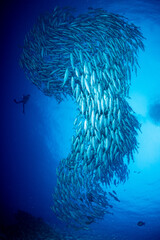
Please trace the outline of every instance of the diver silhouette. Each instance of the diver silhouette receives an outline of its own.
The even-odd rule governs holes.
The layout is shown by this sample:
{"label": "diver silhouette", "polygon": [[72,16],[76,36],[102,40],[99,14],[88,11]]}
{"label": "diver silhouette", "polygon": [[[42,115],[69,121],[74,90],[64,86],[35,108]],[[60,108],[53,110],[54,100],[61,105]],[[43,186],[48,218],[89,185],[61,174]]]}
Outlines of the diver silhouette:
{"label": "diver silhouette", "polygon": [[16,104],[22,103],[23,105],[23,114],[25,114],[25,105],[29,99],[30,98],[30,94],[26,95],[23,95],[21,100],[17,101],[15,98],[14,101]]}

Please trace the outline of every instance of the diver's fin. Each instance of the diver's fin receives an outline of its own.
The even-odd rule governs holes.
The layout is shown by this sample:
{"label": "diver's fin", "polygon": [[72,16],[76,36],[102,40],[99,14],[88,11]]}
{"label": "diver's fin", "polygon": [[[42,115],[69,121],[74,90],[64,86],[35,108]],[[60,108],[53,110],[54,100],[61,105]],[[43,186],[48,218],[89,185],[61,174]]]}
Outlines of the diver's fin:
{"label": "diver's fin", "polygon": [[25,114],[25,105],[23,101],[23,114]]}

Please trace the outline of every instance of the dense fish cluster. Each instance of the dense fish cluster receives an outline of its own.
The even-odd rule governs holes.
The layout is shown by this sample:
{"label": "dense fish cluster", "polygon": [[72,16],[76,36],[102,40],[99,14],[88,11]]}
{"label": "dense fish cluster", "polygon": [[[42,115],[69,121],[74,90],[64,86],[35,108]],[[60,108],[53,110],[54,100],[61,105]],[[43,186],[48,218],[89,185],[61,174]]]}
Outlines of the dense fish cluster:
{"label": "dense fish cluster", "polygon": [[62,159],[57,170],[57,185],[54,196],[54,204],[53,209],[57,216],[69,225],[79,228],[87,228],[87,226],[98,219],[102,219],[105,213],[110,213],[109,208],[113,208],[109,203],[109,197],[119,201],[115,192],[108,192],[108,188],[111,183],[117,184],[125,181],[128,177],[128,171],[127,164],[133,156],[134,151],[139,147],[136,138],[137,130],[140,130],[140,125],[126,99],[129,97],[129,89],[131,82],[131,71],[137,72],[138,63],[137,58],[139,49],[144,50],[143,37],[138,28],[134,24],[129,24],[125,18],[116,14],[109,13],[102,9],[95,9],[89,8],[86,14],[75,16],[69,8],[60,8],[56,7],[52,13],[47,13],[39,18],[33,28],[28,34],[25,39],[23,51],[20,62],[27,76],[44,94],[55,97],[59,103],[68,95],[72,97],[76,100],[78,107],[78,113],[74,123],[75,133],[72,139],[71,152],[66,159]]}

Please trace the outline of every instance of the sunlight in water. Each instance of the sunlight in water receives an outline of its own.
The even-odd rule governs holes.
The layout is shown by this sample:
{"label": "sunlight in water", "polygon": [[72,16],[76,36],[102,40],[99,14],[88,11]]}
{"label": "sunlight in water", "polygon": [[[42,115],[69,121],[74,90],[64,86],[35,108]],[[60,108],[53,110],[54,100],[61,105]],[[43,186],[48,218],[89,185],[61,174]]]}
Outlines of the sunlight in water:
{"label": "sunlight in water", "polygon": [[148,121],[142,125],[142,133],[139,137],[140,146],[139,150],[138,159],[137,163],[140,168],[145,167],[149,167],[156,162],[160,161],[160,127],[157,126]]}

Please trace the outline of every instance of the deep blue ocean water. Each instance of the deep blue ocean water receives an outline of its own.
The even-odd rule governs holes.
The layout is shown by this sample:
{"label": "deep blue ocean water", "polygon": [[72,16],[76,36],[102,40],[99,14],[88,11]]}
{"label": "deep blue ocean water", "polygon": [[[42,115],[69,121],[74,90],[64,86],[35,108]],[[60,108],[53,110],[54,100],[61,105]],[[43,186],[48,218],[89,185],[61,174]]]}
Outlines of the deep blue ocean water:
{"label": "deep blue ocean water", "polygon": [[[1,17],[1,67],[0,104],[1,108],[0,116],[0,207],[1,225],[14,224],[14,214],[19,210],[25,211],[36,217],[41,217],[47,223],[61,233],[68,234],[66,227],[56,217],[51,209],[53,202],[52,196],[56,182],[56,169],[61,159],[67,157],[70,150],[71,140],[73,132],[73,124],[76,114],[76,106],[70,98],[59,105],[54,98],[47,97],[28,81],[19,65],[19,59],[25,35],[32,27],[38,16],[46,11],[52,11],[56,5],[76,7],[78,13],[83,13],[89,7],[101,7],[111,12],[123,15],[140,28],[145,38],[145,52],[139,52],[139,66],[137,78],[133,73],[130,94],[131,98],[129,101],[142,125],[142,132],[138,135],[139,147],[139,152],[134,155],[135,162],[130,164],[130,173],[128,181],[113,188],[117,193],[120,202],[114,202],[113,215],[106,215],[104,220],[93,223],[88,231],[70,231],[74,239],[121,240],[160,240],[160,234],[160,1],[110,1],[98,0],[64,1],[38,0],[26,1],[6,1],[3,5]],[[14,103],[13,98],[20,98],[24,94],[30,94],[31,96],[25,108],[25,114],[22,113],[22,106]],[[136,224],[140,221],[146,222],[142,227]]]}

